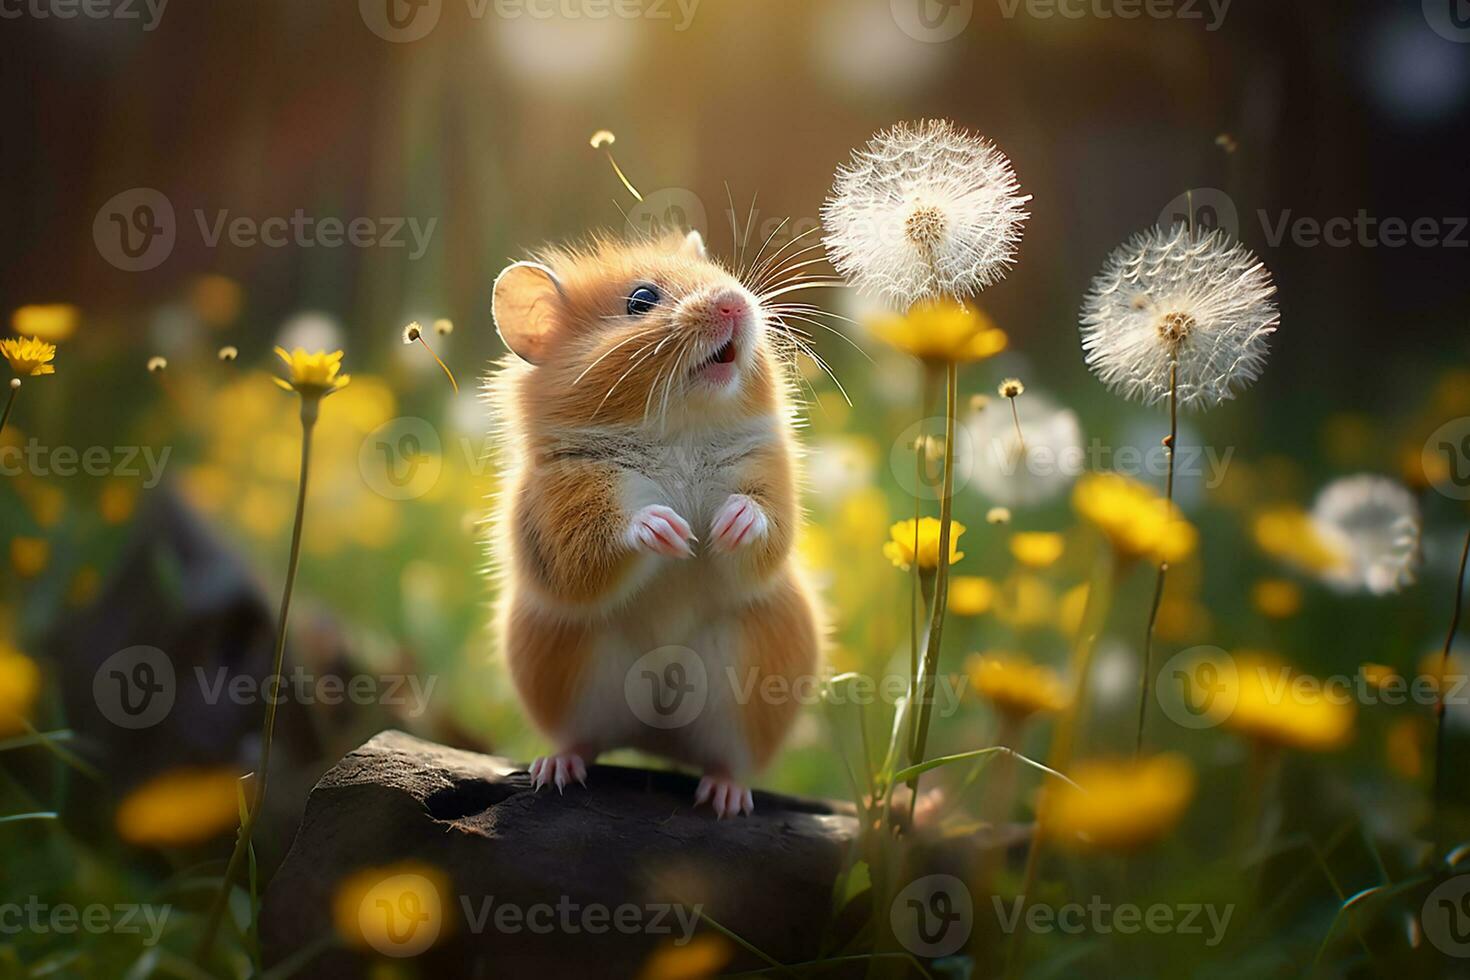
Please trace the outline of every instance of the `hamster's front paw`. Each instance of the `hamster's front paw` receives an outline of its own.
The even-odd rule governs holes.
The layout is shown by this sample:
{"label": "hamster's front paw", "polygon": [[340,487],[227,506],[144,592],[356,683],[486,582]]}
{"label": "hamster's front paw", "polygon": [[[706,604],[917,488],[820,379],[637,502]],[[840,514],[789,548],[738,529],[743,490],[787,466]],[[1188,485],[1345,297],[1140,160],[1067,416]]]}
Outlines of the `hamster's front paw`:
{"label": "hamster's front paw", "polygon": [[687,558],[693,555],[689,542],[695,540],[690,526],[679,514],[669,507],[661,505],[651,505],[640,509],[634,515],[625,535],[626,542],[631,548],[674,558]]}
{"label": "hamster's front paw", "polygon": [[559,792],[563,792],[566,785],[574,780],[585,787],[587,773],[585,763],[580,755],[570,752],[540,757],[533,762],[529,770],[533,783],[533,789],[538,791],[549,784],[554,784]]}
{"label": "hamster's front paw", "polygon": [[768,528],[768,518],[758,503],[747,495],[734,494],[729,496],[714,517],[711,527],[712,546],[718,550],[729,551],[756,543],[766,535]]}
{"label": "hamster's front paw", "polygon": [[729,816],[748,815],[753,812],[753,796],[750,790],[727,776],[721,775],[705,775],[696,788],[695,806],[709,802],[719,820]]}

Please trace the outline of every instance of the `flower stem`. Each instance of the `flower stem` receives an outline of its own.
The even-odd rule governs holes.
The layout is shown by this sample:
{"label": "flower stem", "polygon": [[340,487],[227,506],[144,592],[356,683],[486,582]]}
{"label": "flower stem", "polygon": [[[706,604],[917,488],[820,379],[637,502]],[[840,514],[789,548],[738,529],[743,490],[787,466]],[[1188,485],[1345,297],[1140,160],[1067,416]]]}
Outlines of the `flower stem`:
{"label": "flower stem", "polygon": [[[1072,676],[1072,696],[1054,728],[1047,763],[1049,768],[1063,772],[1070,766],[1074,736],[1078,729],[1087,695],[1091,662],[1097,639],[1102,630],[1111,600],[1114,580],[1118,577],[1118,560],[1109,548],[1104,547],[1096,557],[1075,639],[1069,670]],[[1018,896],[1023,905],[1034,889],[1044,844],[1038,829],[1034,829],[1028,848],[1027,859]],[[1006,958],[1005,977],[1018,977],[1022,960],[1025,929],[1017,929],[1012,934]],[[1038,817],[1044,804],[1047,788],[1043,786],[1036,810]]]}
{"label": "flower stem", "polygon": [[1015,429],[1018,439],[1019,457],[1024,459],[1026,452],[1026,448],[1018,413],[1017,400],[1014,396],[1009,399],[1011,405]]}
{"label": "flower stem", "polygon": [[[1433,800],[1437,826],[1441,822],[1446,782],[1445,723],[1446,706],[1445,697],[1446,678],[1453,641],[1459,626],[1462,612],[1462,602],[1467,563],[1470,558],[1470,531],[1467,532],[1458,568],[1456,591],[1451,621],[1444,645],[1440,663],[1439,678],[1435,710],[1436,721],[1435,764],[1433,790]],[[1440,833],[1436,830],[1435,838],[1438,846]]]}
{"label": "flower stem", "polygon": [[0,433],[2,433],[11,414],[20,386],[19,384],[12,384],[3,410],[0,414]]}
{"label": "flower stem", "polygon": [[[1139,682],[1139,695],[1135,757],[1141,756],[1142,752],[1152,665],[1152,651],[1158,616],[1169,566],[1167,559],[1161,556],[1156,583],[1147,625]],[[1178,400],[1177,395],[1178,351],[1176,346],[1171,356],[1169,394],[1170,432],[1165,446],[1167,463],[1166,476],[1164,526],[1172,519],[1177,433]],[[1159,546],[1163,547],[1162,533]]]}
{"label": "flower stem", "polygon": [[[261,733],[261,755],[252,804],[237,836],[237,841],[223,876],[220,889],[214,900],[194,959],[202,965],[209,954],[227,903],[232,882],[249,850],[253,834],[265,802],[273,736],[279,697],[268,698]],[[311,440],[320,398],[303,397],[301,417],[303,433],[296,508],[286,576],[279,613],[271,679],[277,686],[281,681],[290,604],[298,566],[308,482]]]}
{"label": "flower stem", "polygon": [[[922,670],[922,687],[913,756],[914,764],[923,762],[931,715],[931,705],[946,614],[949,576],[955,442],[957,387],[957,367],[954,361],[946,363],[946,395],[944,463],[937,562],[933,608]],[[917,795],[918,776],[910,784],[911,790]]]}
{"label": "flower stem", "polygon": [[421,334],[418,339],[420,343],[430,354],[441,368],[446,375],[451,384],[455,394],[459,393],[457,381],[449,368],[445,363],[429,345]]}

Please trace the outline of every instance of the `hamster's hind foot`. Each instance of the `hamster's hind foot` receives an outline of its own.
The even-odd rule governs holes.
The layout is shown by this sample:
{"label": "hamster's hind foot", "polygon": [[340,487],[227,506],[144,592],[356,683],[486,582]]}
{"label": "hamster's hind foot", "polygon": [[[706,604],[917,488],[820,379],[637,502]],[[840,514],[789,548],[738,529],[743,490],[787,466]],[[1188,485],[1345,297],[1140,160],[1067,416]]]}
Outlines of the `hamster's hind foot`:
{"label": "hamster's hind foot", "polygon": [[540,757],[533,762],[529,770],[533,783],[533,790],[538,791],[549,784],[554,784],[559,792],[563,792],[567,784],[574,780],[585,788],[587,771],[583,757],[574,753],[562,753],[554,755]]}
{"label": "hamster's hind foot", "polygon": [[695,799],[696,806],[709,802],[718,819],[753,813],[753,797],[750,789],[725,776],[706,775],[701,780],[696,790]]}

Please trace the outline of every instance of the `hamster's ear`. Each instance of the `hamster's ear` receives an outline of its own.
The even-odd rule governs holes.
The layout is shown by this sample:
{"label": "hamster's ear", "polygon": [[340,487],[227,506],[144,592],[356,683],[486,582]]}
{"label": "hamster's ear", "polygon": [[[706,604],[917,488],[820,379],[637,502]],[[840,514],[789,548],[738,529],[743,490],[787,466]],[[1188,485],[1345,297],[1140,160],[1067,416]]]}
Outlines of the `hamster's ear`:
{"label": "hamster's ear", "polygon": [[545,359],[551,334],[561,315],[564,292],[561,284],[551,269],[539,263],[524,261],[507,266],[496,278],[493,289],[492,314],[497,331],[507,347],[522,359],[533,365],[539,364]]}
{"label": "hamster's ear", "polygon": [[678,248],[678,254],[682,257],[701,260],[707,259],[707,251],[702,236],[698,230],[690,230]]}

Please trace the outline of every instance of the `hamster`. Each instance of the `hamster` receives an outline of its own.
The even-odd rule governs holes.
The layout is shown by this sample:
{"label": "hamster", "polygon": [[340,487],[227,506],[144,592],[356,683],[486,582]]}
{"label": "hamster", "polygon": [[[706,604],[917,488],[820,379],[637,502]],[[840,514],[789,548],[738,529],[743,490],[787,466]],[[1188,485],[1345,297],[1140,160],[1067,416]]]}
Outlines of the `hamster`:
{"label": "hamster", "polygon": [[[494,282],[492,309],[495,326],[509,351],[486,383],[504,475],[492,525],[492,558],[501,580],[496,621],[499,641],[523,709],[554,748],[530,767],[536,788],[585,781],[586,765],[604,751],[631,746],[702,770],[694,805],[709,802],[718,818],[753,812],[749,779],[770,761],[797,716],[796,689],[818,669],[822,631],[818,604],[791,553],[799,517],[792,384],[778,346],[781,326],[752,291],[710,258],[697,231],[636,245],[603,239],[577,249],[554,249],[506,267]],[[652,717],[640,698],[679,706],[682,717]]]}

